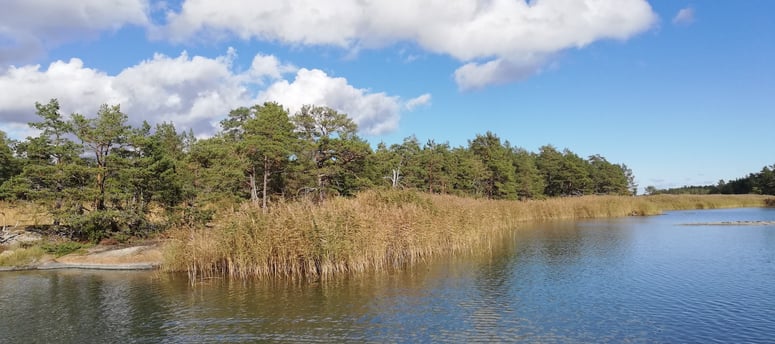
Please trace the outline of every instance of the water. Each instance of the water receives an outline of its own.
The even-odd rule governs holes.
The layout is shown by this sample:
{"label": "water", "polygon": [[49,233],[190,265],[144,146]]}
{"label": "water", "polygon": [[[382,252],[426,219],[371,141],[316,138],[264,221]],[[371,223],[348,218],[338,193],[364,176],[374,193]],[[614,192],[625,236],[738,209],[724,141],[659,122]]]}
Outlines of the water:
{"label": "water", "polygon": [[775,343],[775,226],[683,226],[688,223],[731,221],[775,221],[775,209],[735,209],[675,212],[661,216],[544,224],[522,228],[475,254],[429,261],[406,271],[377,273],[319,283],[269,282],[248,282],[213,279],[191,285],[185,276],[143,272],[38,271],[0,274],[0,343],[39,343],[132,342],[143,343],[280,341],[284,342],[457,342],[624,343]]}

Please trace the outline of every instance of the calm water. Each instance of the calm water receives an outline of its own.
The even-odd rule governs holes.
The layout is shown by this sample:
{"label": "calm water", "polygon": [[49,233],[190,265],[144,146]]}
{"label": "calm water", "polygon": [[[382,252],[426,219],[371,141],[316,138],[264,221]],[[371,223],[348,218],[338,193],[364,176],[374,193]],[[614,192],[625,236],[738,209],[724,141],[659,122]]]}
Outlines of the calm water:
{"label": "calm water", "polygon": [[285,282],[261,283],[210,279],[191,286],[185,276],[140,272],[97,272],[75,271],[0,273],[0,343],[130,342],[244,342],[267,341],[304,342],[517,342],[564,343],[587,342],[742,343],[775,342],[775,226],[682,226],[687,223],[746,220],[775,220],[775,208],[671,212],[664,216],[536,225],[494,242],[491,249],[470,256],[433,260],[405,272],[381,273],[324,283],[298,284]]}

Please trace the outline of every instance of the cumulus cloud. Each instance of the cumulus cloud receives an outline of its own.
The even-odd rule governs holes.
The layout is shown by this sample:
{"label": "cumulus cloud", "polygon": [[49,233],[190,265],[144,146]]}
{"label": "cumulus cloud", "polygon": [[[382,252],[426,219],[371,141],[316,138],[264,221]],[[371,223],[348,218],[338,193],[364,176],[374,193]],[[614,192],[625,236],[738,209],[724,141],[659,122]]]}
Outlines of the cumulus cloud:
{"label": "cumulus cloud", "polygon": [[265,78],[275,79],[281,79],[283,74],[296,72],[298,68],[291,64],[281,63],[274,55],[269,55],[257,54],[254,58],[251,65],[251,70],[250,77],[261,79]]}
{"label": "cumulus cloud", "polygon": [[233,57],[231,53],[217,58],[209,58],[198,56],[190,57],[184,51],[178,58],[172,58],[158,53],[151,59],[126,69],[112,79],[112,90],[120,96],[122,107],[128,114],[146,118],[150,117],[154,122],[169,121],[186,128],[193,128],[198,132],[212,132],[217,117],[226,113],[230,108],[246,103],[249,98],[249,93],[241,75],[233,73],[231,65]]}
{"label": "cumulus cloud", "polygon": [[85,67],[80,59],[74,58],[68,61],[57,61],[50,64],[46,70],[42,71],[40,65],[31,65],[19,67],[11,67],[0,75],[0,104],[0,120],[9,123],[25,124],[38,118],[34,115],[34,105],[36,101],[46,103],[51,98],[58,98],[61,103],[67,104],[68,111],[87,113],[95,110],[98,105],[105,103],[111,103],[121,100],[112,87],[112,78],[103,72]]}
{"label": "cumulus cloud", "polygon": [[692,7],[688,7],[680,10],[678,12],[674,17],[672,21],[674,24],[683,25],[687,25],[692,24],[695,20],[695,12]]}
{"label": "cumulus cloud", "polygon": [[[253,39],[280,42],[293,45],[331,45],[353,50],[382,47],[402,41],[410,42],[427,51],[451,56],[466,63],[455,75],[460,89],[469,89],[491,84],[519,80],[533,74],[550,56],[565,49],[582,47],[601,39],[626,39],[651,27],[656,20],[656,16],[646,0],[479,0],[453,1],[415,0],[375,1],[349,0],[322,3],[312,0],[266,1],[260,6],[245,6],[241,0],[185,0],[179,12],[168,12],[166,34],[172,40],[184,40],[206,36],[236,36],[246,40]],[[471,73],[479,70],[499,74],[483,78],[474,77]]]}
{"label": "cumulus cloud", "polygon": [[400,112],[402,105],[400,98],[382,93],[372,93],[365,89],[358,89],[348,83],[344,78],[328,76],[325,72],[315,69],[310,70],[302,68],[297,73],[295,79],[291,82],[284,80],[278,81],[259,94],[258,101],[275,101],[289,108],[292,113],[298,111],[303,105],[312,104],[331,107],[336,110],[349,115],[358,125],[361,132],[370,135],[382,134],[396,129],[400,118]]}
{"label": "cumulus cloud", "polygon": [[87,37],[95,37],[102,31],[117,30],[126,25],[149,26],[148,15],[149,11],[148,0],[86,0],[72,1],[50,0],[5,0],[2,4],[3,9],[0,13],[0,64],[8,64],[31,59],[42,53],[48,48],[70,41]]}
{"label": "cumulus cloud", "polygon": [[[53,97],[59,99],[63,115],[76,112],[89,116],[94,114],[100,104],[119,104],[135,126],[146,119],[151,123],[172,122],[180,129],[191,128],[202,136],[214,133],[220,120],[233,108],[265,101],[276,101],[295,110],[306,104],[326,105],[350,115],[365,134],[380,134],[396,128],[405,103],[398,97],[356,88],[343,78],[330,76],[319,70],[298,69],[290,64],[282,63],[272,55],[256,55],[249,69],[238,74],[232,65],[236,54],[232,48],[225,55],[214,58],[190,56],[185,51],[175,58],[160,54],[125,69],[116,75],[109,75],[101,71],[86,67],[80,59],[53,62],[45,70],[39,65],[11,67],[0,73],[0,121],[3,128],[12,128],[12,135],[20,139],[27,122],[39,120],[34,113],[34,102],[46,102]],[[268,79],[271,83],[262,92],[250,91],[264,84]],[[284,79],[285,75],[295,72],[295,79],[291,82]],[[416,107],[422,100],[410,100]]]}

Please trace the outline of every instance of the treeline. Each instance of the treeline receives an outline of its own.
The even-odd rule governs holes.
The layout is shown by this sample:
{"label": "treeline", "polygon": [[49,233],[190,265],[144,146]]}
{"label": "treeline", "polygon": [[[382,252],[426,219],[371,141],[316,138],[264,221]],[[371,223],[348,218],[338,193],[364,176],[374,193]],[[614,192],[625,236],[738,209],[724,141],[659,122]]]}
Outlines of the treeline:
{"label": "treeline", "polygon": [[327,107],[306,106],[292,116],[280,104],[270,103],[232,110],[221,123],[221,132],[210,138],[197,140],[193,132],[178,132],[172,123],[132,127],[119,106],[102,105],[94,117],[88,118],[80,114],[63,117],[56,99],[46,104],[35,103],[38,121],[29,124],[41,134],[16,143],[0,133],[0,199],[34,201],[47,207],[55,224],[93,240],[118,233],[136,235],[170,226],[196,225],[207,222],[212,215],[213,205],[220,202],[249,200],[266,211],[274,201],[306,198],[319,202],[334,196],[350,196],[361,190],[382,187],[497,199],[525,199],[590,194],[635,194],[633,172],[623,164],[613,164],[598,154],[585,159],[566,149],[561,151],[550,145],[542,146],[536,154],[514,146],[490,132],[477,136],[462,148],[432,141],[421,143],[414,137],[407,138],[400,144],[379,144],[376,150],[356,134],[358,128],[350,118]]}
{"label": "treeline", "polygon": [[750,173],[748,176],[729,181],[720,180],[716,185],[692,186],[685,186],[677,188],[660,189],[650,186],[645,189],[646,193],[651,194],[752,194],[775,195],[775,163],[771,166],[765,166],[759,173]]}

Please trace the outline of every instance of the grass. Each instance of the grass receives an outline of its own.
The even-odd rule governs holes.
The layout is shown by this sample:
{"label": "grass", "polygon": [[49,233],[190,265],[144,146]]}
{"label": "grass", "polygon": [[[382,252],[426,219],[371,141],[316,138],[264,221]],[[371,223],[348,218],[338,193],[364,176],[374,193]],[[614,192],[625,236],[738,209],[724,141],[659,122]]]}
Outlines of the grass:
{"label": "grass", "polygon": [[704,209],[735,207],[763,206],[765,197],[749,195],[741,196],[722,195],[688,196],[663,195],[635,197],[613,196],[592,196],[529,201],[495,201],[411,192],[369,190],[352,199],[336,198],[319,205],[303,202],[276,204],[267,215],[249,204],[236,208],[221,210],[212,228],[172,230],[171,239],[165,248],[165,271],[186,271],[192,279],[226,276],[236,278],[262,278],[327,279],[336,275],[401,268],[424,258],[470,250],[486,242],[498,234],[530,222],[551,220],[600,218],[658,214],[665,210]]}
{"label": "grass", "polygon": [[9,267],[21,267],[29,265],[41,259],[45,253],[45,252],[39,245],[28,247],[17,247],[0,251],[0,266]]}
{"label": "grass", "polygon": [[36,226],[44,224],[51,224],[52,220],[43,208],[37,205],[26,202],[10,202],[0,201],[0,227],[6,226],[8,227],[31,226]]}

